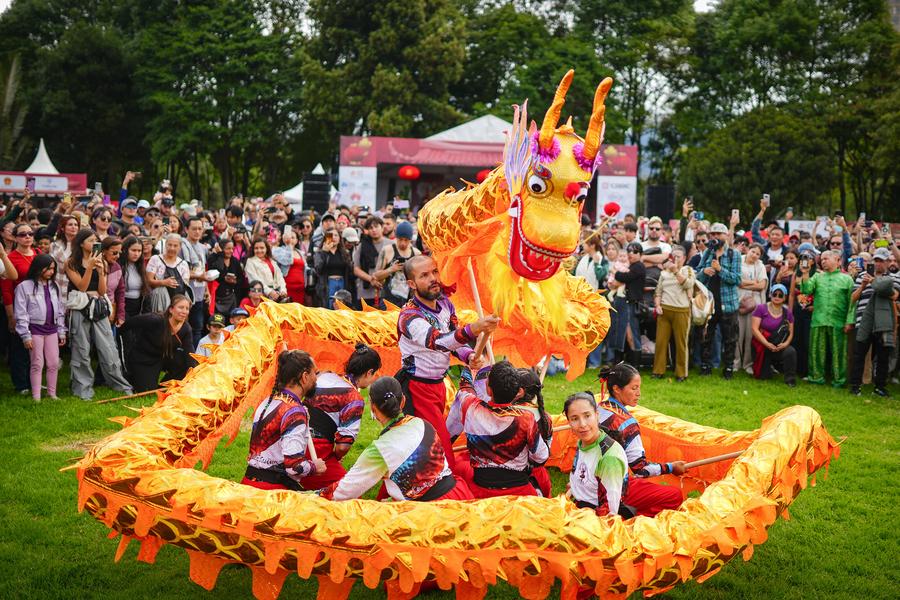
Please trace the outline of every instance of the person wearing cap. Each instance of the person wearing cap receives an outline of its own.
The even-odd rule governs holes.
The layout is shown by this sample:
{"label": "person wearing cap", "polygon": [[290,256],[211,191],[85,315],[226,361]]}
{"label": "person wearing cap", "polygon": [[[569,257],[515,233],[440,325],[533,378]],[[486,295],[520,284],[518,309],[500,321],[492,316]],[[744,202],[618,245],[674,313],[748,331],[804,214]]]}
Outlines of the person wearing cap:
{"label": "person wearing cap", "polygon": [[771,378],[773,365],[784,377],[785,383],[790,387],[796,387],[797,353],[792,344],[794,329],[793,313],[786,305],[788,290],[784,285],[776,283],[770,290],[770,301],[758,304],[751,316],[752,343],[755,354],[753,365],[753,376],[759,379]]}
{"label": "person wearing cap", "polygon": [[832,387],[841,387],[846,383],[847,369],[847,334],[854,325],[855,313],[851,296],[855,281],[840,270],[841,255],[837,252],[829,250],[820,255],[821,270],[810,277],[810,266],[808,262],[800,261],[800,293],[814,295],[809,347],[809,370],[808,379],[809,383],[824,384],[826,356],[830,348],[832,371]]}
{"label": "person wearing cap", "polygon": [[856,278],[851,300],[856,303],[855,318],[856,335],[853,351],[854,360],[851,368],[850,379],[850,393],[856,396],[860,396],[866,354],[872,349],[874,393],[882,397],[890,397],[886,387],[888,378],[890,356],[897,343],[894,325],[894,316],[892,304],[900,297],[900,276],[887,270],[892,258],[891,251],[886,248],[877,248],[872,255],[874,266],[871,271],[863,271]]}
{"label": "person wearing cap", "polygon": [[334,215],[330,213],[325,213],[322,217],[320,223],[313,233],[312,240],[312,247],[315,249],[321,248],[328,233],[336,228],[336,221]]}
{"label": "person wearing cap", "polygon": [[738,318],[739,302],[738,287],[742,281],[742,261],[740,253],[736,250],[727,246],[729,230],[723,223],[717,222],[710,227],[710,240],[700,260],[697,279],[707,287],[712,294],[715,302],[714,314],[703,330],[701,368],[701,375],[710,375],[712,371],[712,356],[717,326],[722,333],[721,358],[722,374],[725,379],[731,379],[733,375],[733,366],[738,334]]}
{"label": "person wearing cap", "polygon": [[212,354],[213,350],[209,346],[217,347],[223,342],[225,337],[223,333],[226,323],[224,315],[217,313],[210,318],[208,325],[209,333],[200,339],[197,347],[196,354],[208,357]]}
{"label": "person wearing cap", "polygon": [[239,307],[231,310],[229,317],[229,325],[225,329],[226,331],[233,332],[237,326],[247,318],[249,317],[249,312],[244,308]]}
{"label": "person wearing cap", "polygon": [[615,280],[625,284],[626,313],[623,318],[626,325],[625,337],[621,340],[622,345],[612,349],[620,355],[626,352],[626,346],[628,354],[624,359],[638,367],[641,362],[641,347],[640,328],[638,318],[638,307],[643,298],[646,275],[646,268],[642,260],[643,248],[641,244],[635,241],[628,244],[626,249],[628,257],[629,267],[627,271],[617,272],[613,275]]}
{"label": "person wearing cap", "polygon": [[127,230],[128,226],[137,223],[136,219],[137,215],[138,201],[135,197],[129,196],[120,202],[120,216],[115,221],[119,231],[123,232]]}
{"label": "person wearing cap", "polygon": [[397,306],[401,306],[407,302],[409,297],[409,287],[403,272],[403,265],[409,259],[422,253],[412,245],[413,227],[409,222],[402,221],[393,229],[397,239],[383,248],[380,252],[374,277],[385,284],[382,293],[383,299]]}

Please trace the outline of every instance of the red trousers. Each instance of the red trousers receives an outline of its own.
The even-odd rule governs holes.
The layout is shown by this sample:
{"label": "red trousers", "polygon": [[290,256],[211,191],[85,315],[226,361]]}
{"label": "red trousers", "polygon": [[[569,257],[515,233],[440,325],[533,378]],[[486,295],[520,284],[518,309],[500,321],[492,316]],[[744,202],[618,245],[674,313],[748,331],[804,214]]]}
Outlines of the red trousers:
{"label": "red trousers", "polygon": [[475,497],[479,499],[511,495],[518,496],[537,496],[538,494],[533,485],[529,484],[525,484],[518,486],[506,488],[488,488],[482,487],[471,481],[470,488]]}
{"label": "red trousers", "polygon": [[346,470],[334,453],[334,448],[332,442],[328,440],[314,437],[313,441],[317,457],[323,460],[326,465],[326,470],[320,474],[314,472],[300,480],[301,487],[305,490],[316,490],[324,488],[339,480],[346,474]]}
{"label": "red trousers", "polygon": [[629,479],[626,493],[622,501],[627,505],[635,507],[637,514],[643,516],[653,517],[664,509],[677,509],[683,502],[681,491],[678,487],[657,484],[644,479],[633,477]]}
{"label": "red trousers", "polygon": [[[504,489],[495,489],[483,488],[474,483],[474,472],[470,462],[470,455],[468,450],[461,450],[456,453],[456,464],[454,472],[458,479],[464,479],[477,498],[507,495],[535,495],[533,486],[527,485]],[[547,469],[543,466],[534,468],[531,473],[531,478],[537,482],[538,490],[542,496],[547,498],[551,497],[551,480]],[[481,490],[484,496],[475,491],[476,487]],[[530,492],[525,488],[531,488]]]}
{"label": "red trousers", "polygon": [[455,476],[456,484],[452,490],[440,498],[438,500],[471,500],[475,498],[472,492],[464,480],[457,476]]}
{"label": "red trousers", "polygon": [[446,389],[443,381],[436,383],[425,383],[411,379],[408,384],[414,415],[430,423],[437,433],[441,441],[448,464],[452,470],[455,466],[455,459],[452,447],[452,441],[446,426],[444,411],[446,403]]}

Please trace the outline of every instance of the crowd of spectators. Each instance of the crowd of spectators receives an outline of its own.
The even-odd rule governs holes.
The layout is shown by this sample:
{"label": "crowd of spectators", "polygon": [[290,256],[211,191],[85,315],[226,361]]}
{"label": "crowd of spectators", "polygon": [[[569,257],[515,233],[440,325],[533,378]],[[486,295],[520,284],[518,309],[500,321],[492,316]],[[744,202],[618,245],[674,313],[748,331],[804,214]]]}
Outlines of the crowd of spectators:
{"label": "crowd of spectators", "polygon": [[[116,203],[97,195],[65,198],[40,210],[27,194],[0,205],[0,282],[7,324],[2,330],[13,387],[39,401],[43,392],[55,399],[62,357],[70,360],[72,394],[90,400],[99,384],[127,394],[155,389],[161,377],[180,378],[194,363],[193,353],[204,355],[266,298],[332,309],[339,302],[352,308],[405,304],[410,292],[402,269],[405,261],[427,250],[417,236],[415,215],[395,212],[391,203],[376,212],[331,202],[326,212],[298,211],[279,193],[267,199],[232,197],[224,209],[206,210],[196,201],[177,204],[165,180],[151,202],[129,195],[134,173],[126,174]],[[897,369],[898,245],[887,225],[868,221],[846,222],[841,215],[816,223],[816,232],[790,230],[791,213],[782,221],[766,220],[766,202],[744,232],[736,210],[726,222],[709,222],[685,200],[681,221],[673,227],[656,217],[604,218],[596,228],[584,217],[582,241],[568,268],[606,296],[615,309],[606,341],[589,356],[589,367],[626,360],[662,377],[671,366],[677,381],[687,380],[692,365],[704,376],[719,368],[727,380],[739,369],[763,379],[779,373],[791,387],[800,379],[825,384],[828,365],[832,384],[859,394],[864,382],[874,381],[876,394],[887,395],[886,385]]]}
{"label": "crowd of spectators", "polygon": [[191,354],[209,355],[209,345],[220,344],[229,331],[266,298],[334,309],[336,300],[357,310],[363,302],[383,309],[386,302],[405,304],[410,291],[402,274],[403,262],[422,251],[415,233],[415,216],[395,214],[391,203],[376,213],[331,202],[325,214],[298,211],[279,193],[265,199],[234,196],[223,209],[207,210],[196,201],[178,204],[166,180],[149,202],[128,192],[136,173],[127,173],[116,202],[98,193],[47,202],[26,194],[0,204],[0,286],[5,307],[2,347],[6,349],[12,383],[18,392],[40,402],[42,395],[56,398],[58,374],[64,358],[69,358],[72,394],[89,401],[100,384],[126,394],[156,389],[163,378],[181,378],[195,361]]}
{"label": "crowd of spectators", "polygon": [[897,329],[900,288],[900,234],[896,239],[889,224],[866,220],[848,221],[841,214],[816,220],[812,230],[790,230],[791,212],[778,220],[766,218],[768,203],[764,198],[748,229],[743,230],[737,209],[723,222],[710,222],[685,199],[677,226],[663,223],[660,219],[626,215],[620,220],[604,218],[595,228],[584,218],[581,249],[569,267],[607,297],[614,309],[610,331],[603,344],[589,356],[589,367],[624,361],[652,369],[652,377],[662,378],[671,364],[677,382],[686,381],[692,364],[703,377],[718,369],[726,380],[740,369],[760,379],[780,374],[791,388],[801,379],[816,384],[848,385],[851,393],[858,396],[864,383],[874,382],[874,394],[888,397],[887,382],[896,380],[898,361]]}

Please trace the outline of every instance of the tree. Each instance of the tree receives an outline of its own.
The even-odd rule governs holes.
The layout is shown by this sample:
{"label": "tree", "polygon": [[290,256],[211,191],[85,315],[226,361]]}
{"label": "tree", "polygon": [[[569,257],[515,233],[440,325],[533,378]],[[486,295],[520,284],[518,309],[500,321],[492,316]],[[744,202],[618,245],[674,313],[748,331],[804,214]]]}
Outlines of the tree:
{"label": "tree", "polygon": [[18,55],[4,56],[0,66],[0,88],[2,92],[0,108],[0,168],[12,170],[23,153],[27,141],[23,134],[24,125],[27,109],[19,94],[21,78],[20,59]]}
{"label": "tree", "polygon": [[[153,112],[148,124],[146,140],[154,156],[185,172],[189,178],[194,195],[199,196],[203,188],[201,168],[208,156],[218,172],[223,196],[228,197],[237,191],[261,190],[265,179],[275,179],[282,145],[299,131],[300,97],[301,84],[299,63],[294,54],[295,37],[289,32],[266,32],[254,12],[254,1],[234,0],[222,3],[210,0],[179,5],[170,22],[149,27],[141,35],[139,53],[145,58],[137,70],[145,105]],[[260,179],[251,181],[259,173]]]}
{"label": "tree", "polygon": [[695,206],[714,214],[723,215],[733,208],[740,208],[743,215],[755,214],[762,193],[771,193],[773,215],[791,205],[798,215],[820,208],[825,204],[835,182],[835,165],[824,125],[799,112],[792,112],[784,108],[764,107],[747,113],[711,135],[707,144],[687,151],[678,187],[682,194],[694,196]]}
{"label": "tree", "polygon": [[388,0],[378,3],[355,0],[311,0],[308,14],[314,33],[305,52],[304,77],[305,116],[310,128],[304,131],[322,146],[335,148],[341,134],[361,134],[407,136],[425,136],[457,123],[461,115],[450,103],[450,85],[461,76],[464,56],[463,20],[453,3],[446,0]]}

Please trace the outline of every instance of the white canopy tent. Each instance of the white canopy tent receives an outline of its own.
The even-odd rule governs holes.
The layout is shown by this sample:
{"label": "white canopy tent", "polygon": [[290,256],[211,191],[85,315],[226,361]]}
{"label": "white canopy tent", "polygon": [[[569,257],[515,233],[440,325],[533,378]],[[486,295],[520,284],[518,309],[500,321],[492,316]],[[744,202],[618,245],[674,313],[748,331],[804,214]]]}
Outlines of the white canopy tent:
{"label": "white canopy tent", "polygon": [[46,150],[43,138],[41,138],[36,156],[30,166],[25,171],[25,173],[30,174],[57,175],[60,173],[52,162]]}
{"label": "white canopy tent", "polygon": [[485,115],[425,138],[426,140],[484,143],[505,143],[505,132],[512,128],[512,124],[492,115]]}

